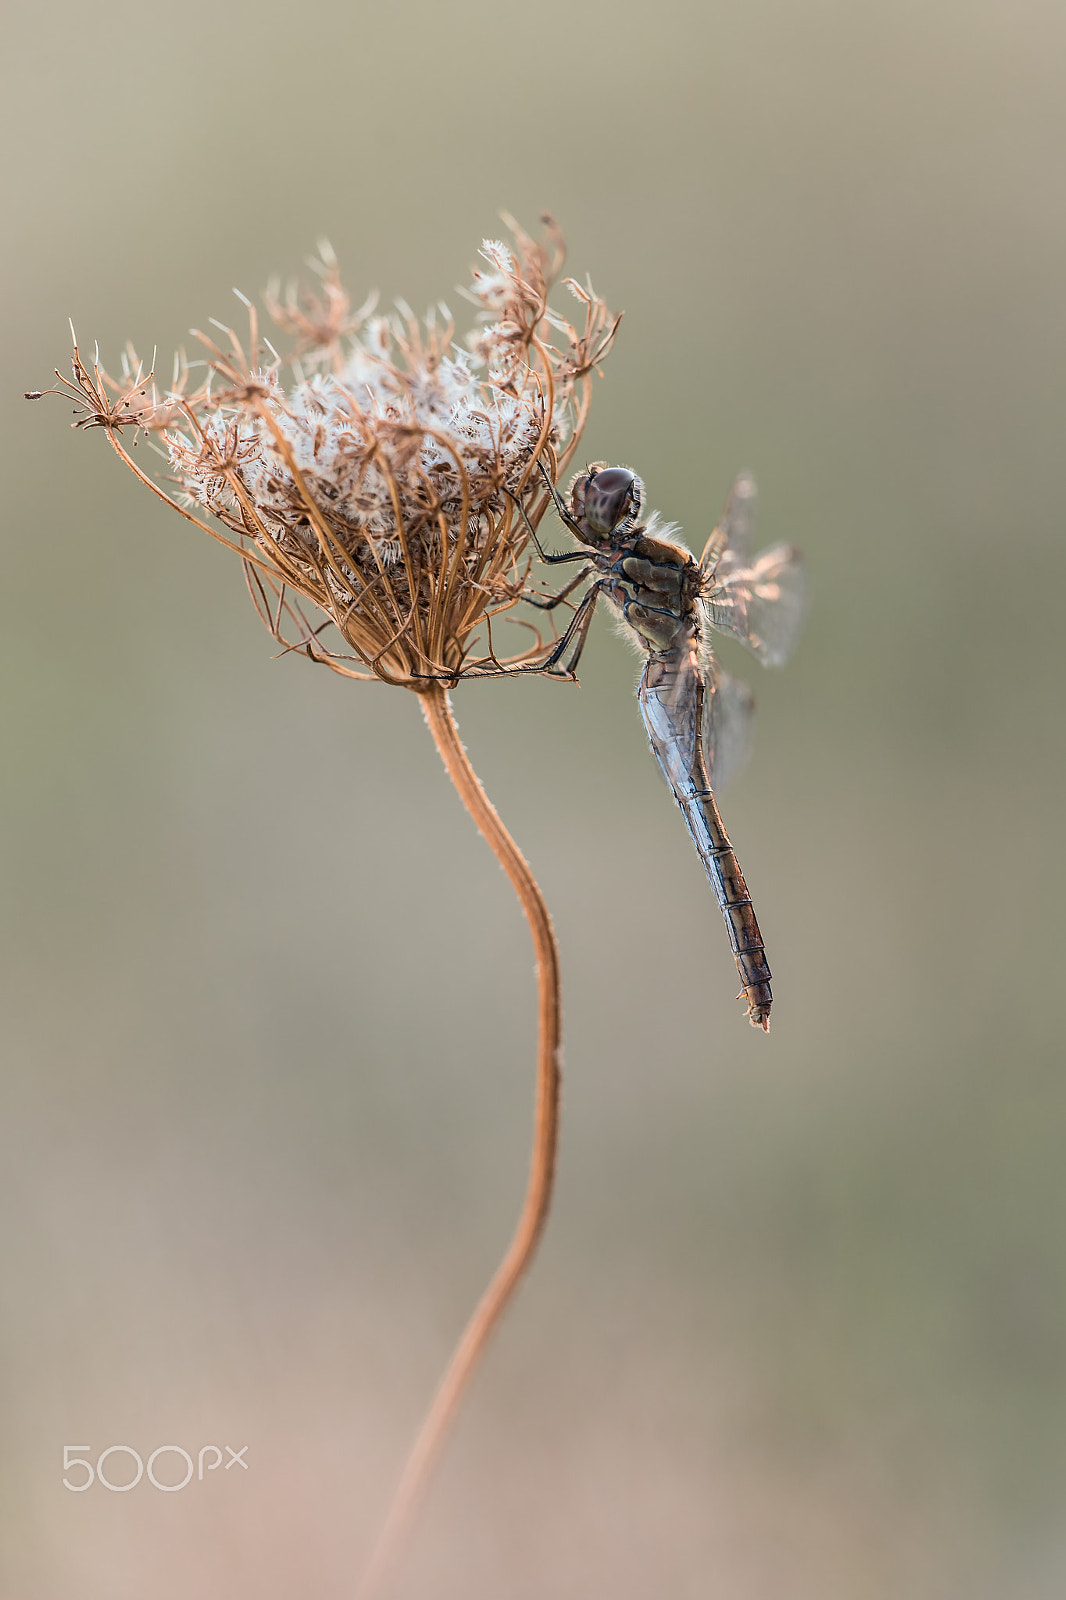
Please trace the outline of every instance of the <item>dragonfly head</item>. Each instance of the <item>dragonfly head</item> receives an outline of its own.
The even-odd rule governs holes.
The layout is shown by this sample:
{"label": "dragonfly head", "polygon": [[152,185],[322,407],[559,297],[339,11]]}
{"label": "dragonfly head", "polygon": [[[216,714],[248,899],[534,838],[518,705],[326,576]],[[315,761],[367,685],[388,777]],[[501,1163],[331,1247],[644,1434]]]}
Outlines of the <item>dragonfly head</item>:
{"label": "dragonfly head", "polygon": [[571,505],[574,518],[584,531],[590,544],[610,543],[625,535],[639,520],[644,496],[643,480],[627,469],[596,463],[576,478],[571,486]]}

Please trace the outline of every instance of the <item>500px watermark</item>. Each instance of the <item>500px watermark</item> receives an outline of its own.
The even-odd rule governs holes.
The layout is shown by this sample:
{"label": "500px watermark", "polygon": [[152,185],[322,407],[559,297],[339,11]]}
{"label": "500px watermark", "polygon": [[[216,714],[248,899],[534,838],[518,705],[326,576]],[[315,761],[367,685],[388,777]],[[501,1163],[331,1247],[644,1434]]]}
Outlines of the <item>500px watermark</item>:
{"label": "500px watermark", "polygon": [[[88,1445],[64,1445],[63,1450],[63,1485],[72,1492],[84,1492],[97,1482],[110,1492],[127,1492],[137,1486],[145,1475],[152,1486],[163,1492],[176,1492],[185,1488],[195,1478],[203,1482],[206,1472],[213,1472],[223,1465],[223,1448],[228,1456],[223,1469],[227,1472],[237,1464],[246,1472],[249,1464],[244,1458],[249,1445],[235,1451],[227,1445],[221,1449],[212,1443],[201,1447],[195,1459],[181,1446],[166,1443],[152,1451],[145,1463],[139,1453],[128,1445],[114,1444],[99,1452],[94,1464],[90,1457],[92,1447]],[[114,1481],[125,1474],[108,1465],[110,1457],[130,1457],[133,1474],[127,1481]],[[156,1470],[161,1457],[179,1457],[180,1468],[173,1462]],[[176,1470],[184,1472],[179,1481],[164,1481],[175,1474]],[[77,1471],[75,1481],[66,1475]]]}

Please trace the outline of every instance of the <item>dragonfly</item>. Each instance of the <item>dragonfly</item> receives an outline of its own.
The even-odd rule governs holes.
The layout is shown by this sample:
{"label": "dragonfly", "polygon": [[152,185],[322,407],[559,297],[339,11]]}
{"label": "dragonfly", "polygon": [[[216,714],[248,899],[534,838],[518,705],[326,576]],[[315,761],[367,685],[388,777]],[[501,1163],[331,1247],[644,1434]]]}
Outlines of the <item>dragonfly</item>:
{"label": "dragonfly", "polygon": [[578,552],[550,553],[536,545],[546,565],[581,562],[581,569],[557,594],[531,602],[546,611],[566,602],[585,580],[591,580],[565,631],[536,670],[573,681],[598,601],[605,600],[645,656],[637,693],[639,708],[653,753],[675,797],[723,913],[751,1025],[768,1032],[772,1002],[771,974],[751,898],[714,796],[747,755],[754,702],[750,690],[719,667],[710,644],[713,631],[740,640],[764,666],[783,665],[795,641],[807,606],[803,558],[794,547],[782,543],[751,556],[756,489],[749,473],[737,476],[722,516],[697,561],[678,539],[679,529],[653,514],[644,519],[645,487],[630,469],[595,462],[573,480],[568,507],[545,470],[544,475],[559,517],[582,547]]}

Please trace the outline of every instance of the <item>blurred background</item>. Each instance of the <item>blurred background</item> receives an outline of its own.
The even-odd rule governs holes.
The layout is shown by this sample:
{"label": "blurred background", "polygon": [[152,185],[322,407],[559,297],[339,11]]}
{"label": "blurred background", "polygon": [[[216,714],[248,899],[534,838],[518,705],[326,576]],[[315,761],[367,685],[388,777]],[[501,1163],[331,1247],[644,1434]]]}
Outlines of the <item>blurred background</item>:
{"label": "blurred background", "polygon": [[[756,754],[722,805],[768,941],[777,1004],[768,1040],[747,1027],[720,915],[648,750],[633,698],[636,661],[599,619],[575,689],[538,681],[465,685],[455,706],[474,764],[544,884],[562,946],[568,1043],[558,1196],[541,1254],[476,1383],[395,1586],[396,1597],[831,1600],[1057,1598],[1066,1583],[1066,1115],[1061,988],[1062,435],[1064,403],[1063,10],[1042,0],[574,3],[495,0],[91,7],[60,1],[11,13],[4,67],[4,574],[2,592],[3,1417],[4,1593],[43,1599],[349,1596],[434,1383],[518,1213],[530,1136],[535,996],[527,931],[511,892],[448,785],[413,698],[272,657],[232,558],[154,501],[58,400],[21,401],[68,360],[67,315],[110,364],[127,339],[169,355],[186,334],[332,240],[352,293],[452,303],[504,207],[530,227],[549,208],[568,233],[571,267],[627,314],[581,452],[631,464],[699,550],[739,467],[758,475],[763,537],[805,547],[816,598],[796,661],[776,677],[722,649],[760,696]],[[248,1447],[248,1454],[178,1493],[64,1489],[63,1446],[157,1448]],[[133,1472],[121,1451],[104,1468],[116,1484]]]}

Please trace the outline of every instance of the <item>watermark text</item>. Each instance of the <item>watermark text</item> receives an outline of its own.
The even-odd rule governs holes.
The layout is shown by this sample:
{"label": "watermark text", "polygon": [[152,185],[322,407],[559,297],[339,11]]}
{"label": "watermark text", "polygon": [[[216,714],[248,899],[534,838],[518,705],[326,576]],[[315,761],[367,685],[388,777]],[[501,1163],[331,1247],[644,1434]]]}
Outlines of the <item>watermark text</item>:
{"label": "watermark text", "polygon": [[63,1446],[63,1486],[74,1493],[84,1492],[96,1484],[111,1492],[122,1493],[132,1490],[144,1479],[157,1490],[170,1493],[184,1489],[194,1480],[203,1481],[206,1475],[221,1468],[227,1472],[236,1466],[247,1472],[247,1444],[236,1450],[227,1445],[206,1444],[194,1456],[180,1445],[164,1443],[153,1450],[146,1460],[128,1444],[111,1444],[94,1455],[92,1445],[72,1445]]}

